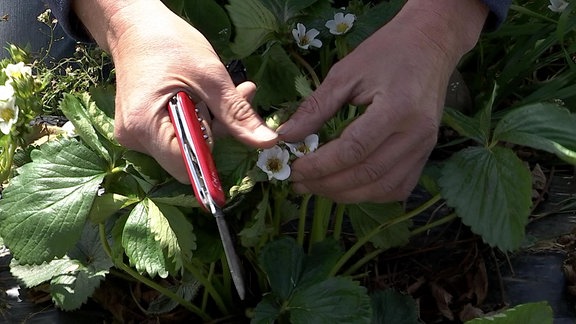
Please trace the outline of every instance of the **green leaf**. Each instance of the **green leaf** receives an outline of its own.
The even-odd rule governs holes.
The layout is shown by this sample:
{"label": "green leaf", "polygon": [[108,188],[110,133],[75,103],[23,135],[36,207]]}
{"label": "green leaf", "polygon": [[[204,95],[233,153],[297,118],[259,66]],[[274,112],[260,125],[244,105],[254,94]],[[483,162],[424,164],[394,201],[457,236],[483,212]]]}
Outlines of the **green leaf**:
{"label": "green leaf", "polygon": [[223,7],[214,0],[185,0],[184,3],[184,12],[190,21],[210,42],[217,52],[221,54],[225,52],[228,46],[232,30],[230,21],[226,12]]}
{"label": "green leaf", "polygon": [[54,302],[60,307],[65,310],[73,310],[78,308],[88,300],[105,277],[113,265],[113,263],[104,250],[100,241],[98,227],[97,225],[87,223],[82,234],[82,238],[77,244],[75,249],[68,254],[72,261],[76,261],[80,266],[76,272],[63,274],[52,279],[50,283],[51,294]]}
{"label": "green leaf", "polygon": [[192,188],[190,184],[183,184],[174,180],[155,187],[148,193],[148,197],[153,200],[157,204],[162,204],[187,208],[199,208],[200,204],[193,194]]}
{"label": "green leaf", "polygon": [[[186,278],[178,282],[177,286],[171,285],[168,286],[168,289],[172,291],[177,295],[181,297],[187,301],[191,301],[198,292],[201,287],[201,285],[199,281],[192,278]],[[179,303],[173,299],[164,295],[159,295],[158,297],[150,302],[148,307],[146,313],[155,315],[164,314],[170,312],[180,305]],[[191,275],[186,276],[191,277]]]}
{"label": "green leaf", "polygon": [[[359,237],[365,236],[383,223],[389,222],[400,216],[404,213],[402,206],[398,203],[381,204],[369,203],[364,203],[360,204],[350,204],[345,207],[352,223],[356,235]],[[381,232],[369,240],[378,248],[388,248],[403,245],[407,243],[410,237],[410,232],[409,228],[411,225],[411,221],[404,221],[391,226]]]}
{"label": "green leaf", "polygon": [[130,172],[134,174],[147,182],[152,185],[158,184],[160,181],[164,181],[168,176],[164,169],[161,167],[155,159],[148,155],[137,151],[128,150],[123,153],[123,158],[127,161],[127,165],[133,167],[136,172]]}
{"label": "green leaf", "polygon": [[475,141],[480,144],[486,144],[488,139],[481,129],[479,120],[476,118],[472,118],[467,116],[463,114],[458,110],[447,107],[444,110],[442,122],[456,131],[461,135],[469,138]]}
{"label": "green leaf", "polygon": [[10,267],[10,271],[12,275],[20,280],[27,287],[34,287],[50,280],[55,277],[65,274],[75,273],[82,266],[76,260],[72,260],[67,256],[62,257],[64,258],[57,259],[37,265],[26,265],[20,264],[18,260],[14,258],[11,260]]}
{"label": "green leaf", "polygon": [[109,153],[102,144],[87,112],[88,107],[85,107],[81,100],[73,95],[69,94],[65,94],[60,106],[60,108],[65,115],[75,127],[76,131],[85,143],[104,158],[109,161],[111,160]]}
{"label": "green leaf", "polygon": [[373,313],[372,324],[387,323],[419,324],[420,322],[418,318],[419,315],[418,306],[415,300],[411,297],[397,292],[392,289],[387,289],[382,291],[378,291],[371,295]]}
{"label": "green leaf", "polygon": [[295,79],[295,89],[298,94],[299,95],[304,98],[310,96],[313,92],[310,82],[304,75],[297,75]]}
{"label": "green leaf", "polygon": [[325,239],[324,241],[318,242],[313,244],[309,255],[305,259],[304,269],[301,280],[297,285],[301,287],[319,282],[328,278],[331,271],[343,254],[343,252],[338,241],[333,239]]}
{"label": "green leaf", "polygon": [[239,58],[243,58],[249,55],[262,45],[273,37],[274,33],[278,32],[279,28],[278,22],[272,13],[258,0],[230,0],[229,5],[225,6],[234,25],[236,33],[236,37],[232,46],[233,52],[237,54]]}
{"label": "green leaf", "polygon": [[253,221],[249,224],[244,227],[238,234],[240,238],[242,246],[247,247],[254,247],[261,243],[263,236],[270,234],[273,229],[266,224],[266,217],[269,205],[269,192],[265,191],[262,199],[256,207],[256,212],[253,216]]}
{"label": "green leaf", "polygon": [[287,307],[290,313],[290,318],[292,323],[328,324],[341,323],[351,324],[356,323],[370,323],[372,313],[370,299],[365,288],[348,278],[333,277],[295,292]]}
{"label": "green leaf", "polygon": [[306,256],[301,248],[293,238],[285,237],[269,243],[263,248],[260,257],[260,264],[267,275],[272,291],[257,305],[252,323],[272,323],[280,317],[289,316],[292,323],[369,323],[371,315],[370,299],[367,294],[365,288],[348,278],[333,277],[327,278],[330,269],[337,261],[341,253],[336,241],[330,240],[315,245],[310,255]]}
{"label": "green leaf", "polygon": [[243,178],[249,170],[253,168],[256,162],[258,154],[255,149],[243,144],[232,138],[228,137],[229,138],[222,138],[215,142],[214,148],[212,152],[215,164],[223,182],[224,187],[228,188],[235,184],[237,180],[239,180]]}
{"label": "green leaf", "polygon": [[[106,114],[105,110],[100,108],[92,99],[89,94],[83,94],[83,105],[90,120],[96,131],[114,145],[119,146],[119,144],[114,135],[114,119]],[[114,92],[108,93],[106,98],[103,90],[95,91],[98,96],[98,102],[104,105],[109,105],[111,100],[114,104]],[[114,105],[112,105],[111,109],[114,109]],[[105,108],[110,110],[110,106]]]}
{"label": "green leaf", "polygon": [[267,0],[262,2],[274,15],[280,23],[287,23],[291,19],[298,15],[300,11],[312,5],[319,0]]}
{"label": "green leaf", "polygon": [[253,100],[253,105],[259,107],[268,107],[272,105],[277,105],[297,99],[296,82],[296,78],[301,74],[298,68],[280,44],[273,44],[262,56],[246,58],[245,63],[248,71],[255,71],[250,77],[258,86],[256,94]]}
{"label": "green leaf", "polygon": [[350,32],[345,35],[347,43],[353,48],[354,48],[393,18],[405,4],[406,0],[391,0],[389,1],[383,1],[371,8],[361,15],[359,15],[354,23],[354,25]]}
{"label": "green leaf", "polygon": [[300,280],[303,270],[305,255],[303,249],[291,238],[285,237],[269,243],[263,248],[259,259],[261,265],[267,276],[273,293],[282,300],[287,300],[290,296]]}
{"label": "green leaf", "polygon": [[107,193],[96,197],[93,204],[88,217],[94,223],[103,223],[110,217],[123,208],[124,208],[139,201],[139,199],[131,197],[127,197],[122,195],[111,193]]}
{"label": "green leaf", "polygon": [[281,315],[281,306],[275,297],[269,294],[264,296],[262,300],[258,303],[254,310],[255,314],[253,319],[251,320],[251,324],[271,324],[275,323],[277,318]]}
{"label": "green leaf", "polygon": [[515,324],[519,323],[528,324],[553,324],[553,310],[547,302],[538,302],[532,303],[522,304],[497,314],[471,320],[466,322],[466,324]]}
{"label": "green leaf", "polygon": [[12,274],[24,283],[28,287],[33,287],[51,280],[51,293],[56,304],[64,310],[71,310],[79,308],[93,293],[113,265],[112,261],[107,256],[100,243],[97,225],[87,224],[82,233],[82,238],[71,252],[62,258],[53,260],[39,265],[22,265],[16,259],[12,260],[10,266]]}
{"label": "green leaf", "polygon": [[463,223],[471,227],[472,231],[482,236],[485,242],[506,251],[519,247],[524,237],[524,228],[527,223],[531,204],[531,174],[524,164],[511,150],[500,147],[496,147],[489,149],[482,147],[471,147],[455,154],[447,160],[442,172],[442,176],[439,180],[442,194],[448,205],[455,208]]}
{"label": "green leaf", "polygon": [[539,103],[517,108],[505,115],[496,126],[493,137],[495,141],[503,141],[538,149],[555,154],[560,158],[572,164],[576,164],[576,115],[564,108],[554,104]]}
{"label": "green leaf", "polygon": [[31,153],[33,161],[18,169],[19,175],[14,178],[4,192],[0,204],[0,233],[16,258],[23,264],[40,264],[46,261],[50,261],[55,257],[62,257],[79,240],[84,225],[107,169],[106,163],[92,151],[75,140],[50,141]]}
{"label": "green leaf", "polygon": [[151,200],[146,198],[135,207],[130,214],[123,229],[122,244],[131,263],[139,272],[146,273],[152,277],[157,274],[161,277],[166,278],[170,272],[174,273],[182,267],[184,261],[190,259],[193,251],[196,247],[192,225],[186,220],[184,215],[175,207],[161,204],[157,205]]}

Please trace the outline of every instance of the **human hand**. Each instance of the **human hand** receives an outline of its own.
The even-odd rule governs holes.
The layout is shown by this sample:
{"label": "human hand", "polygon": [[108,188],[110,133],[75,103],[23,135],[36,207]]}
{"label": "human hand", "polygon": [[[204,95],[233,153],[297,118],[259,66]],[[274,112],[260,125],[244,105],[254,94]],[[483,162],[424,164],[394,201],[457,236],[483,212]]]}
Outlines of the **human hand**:
{"label": "human hand", "polygon": [[[117,76],[117,86],[115,124],[115,136],[123,146],[151,155],[171,174],[181,182],[189,182],[173,127],[166,106],[170,98],[179,91],[186,91],[197,104],[208,106],[216,119],[223,125],[229,133],[246,144],[257,147],[271,147],[277,140],[277,134],[266,127],[262,119],[257,116],[248,101],[255,90],[254,83],[246,82],[235,87],[227,71],[212,47],[202,34],[172,12],[159,1],[145,1],[85,0],[75,2],[75,10],[101,47],[110,52],[114,62]],[[101,21],[109,21],[106,26]]]}
{"label": "human hand", "polygon": [[[449,78],[462,55],[474,46],[488,11],[478,0],[457,0],[419,1],[409,1],[397,16],[332,67],[326,78],[313,94],[302,103],[296,113],[278,130],[283,141],[297,141],[316,131],[346,103],[366,106],[365,112],[347,127],[338,138],[322,146],[315,152],[300,158],[293,163],[291,179],[296,192],[317,194],[328,197],[340,202],[386,202],[406,199],[417,182],[429,155],[435,144]],[[445,18],[446,12],[454,12],[461,17]],[[442,5],[451,7],[446,10],[440,10]]]}

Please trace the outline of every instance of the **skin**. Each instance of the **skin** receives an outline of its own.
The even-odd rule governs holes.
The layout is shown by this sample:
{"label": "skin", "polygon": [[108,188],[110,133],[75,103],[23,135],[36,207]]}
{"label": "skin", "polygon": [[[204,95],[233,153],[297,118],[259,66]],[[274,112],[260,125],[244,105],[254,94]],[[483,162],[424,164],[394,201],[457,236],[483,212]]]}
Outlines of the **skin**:
{"label": "skin", "polygon": [[268,129],[248,103],[255,90],[255,85],[247,82],[235,87],[215,52],[206,39],[195,29],[175,15],[159,1],[119,0],[79,0],[73,2],[73,9],[99,45],[112,55],[116,68],[117,83],[115,135],[122,145],[152,155],[166,170],[182,182],[188,182],[173,129],[165,106],[171,96],[181,90],[188,92],[196,102],[206,104],[226,131],[248,145],[264,148],[271,147],[280,140],[295,142],[316,131],[346,103],[367,106],[366,112],[347,127],[340,137],[324,145],[315,152],[299,159],[292,166],[292,179],[296,192],[318,194],[342,202],[385,202],[405,199],[417,183],[422,169],[435,144],[449,78],[461,57],[475,46],[488,14],[488,8],[479,0],[409,0],[399,14],[389,23],[376,32],[342,60],[334,65],[320,87],[308,98],[302,102],[297,112],[275,133]]}
{"label": "skin", "polygon": [[168,9],[161,1],[121,0],[79,0],[73,2],[73,9],[97,43],[113,57],[117,76],[117,87],[115,121],[115,137],[124,146],[151,155],[172,175],[181,182],[189,183],[172,124],[166,106],[170,98],[179,91],[186,91],[197,104],[209,106],[216,119],[226,126],[226,131],[248,145],[264,148],[272,147],[278,141],[278,135],[264,125],[263,121],[255,112],[248,101],[256,89],[254,83],[246,82],[235,87],[219,57],[203,35]]}
{"label": "skin", "polygon": [[463,55],[475,46],[488,14],[488,8],[478,0],[410,0],[393,20],[376,32],[348,55],[332,67],[322,85],[308,98],[302,102],[298,110],[278,131],[282,140],[290,142],[301,140],[307,135],[315,132],[346,103],[367,106],[365,113],[347,127],[339,138],[325,144],[313,153],[293,162],[291,179],[296,192],[318,194],[343,203],[370,202],[388,202],[406,199],[418,182],[421,172],[437,140],[437,134],[450,75]]}

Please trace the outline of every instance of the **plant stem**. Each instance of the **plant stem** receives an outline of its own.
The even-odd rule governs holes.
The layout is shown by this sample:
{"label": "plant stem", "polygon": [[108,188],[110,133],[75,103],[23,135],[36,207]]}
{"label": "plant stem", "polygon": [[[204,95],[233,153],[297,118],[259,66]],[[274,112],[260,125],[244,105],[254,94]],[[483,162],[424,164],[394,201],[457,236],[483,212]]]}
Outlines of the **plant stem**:
{"label": "plant stem", "polygon": [[279,192],[275,190],[273,194],[274,200],[273,202],[274,206],[272,218],[273,222],[273,231],[271,239],[279,235],[281,231],[280,226],[281,228],[282,214],[282,205],[285,200],[287,193],[284,189]]}
{"label": "plant stem", "polygon": [[545,21],[550,22],[554,24],[555,24],[559,23],[555,20],[545,16],[545,15],[540,14],[530,10],[524,7],[516,5],[515,6],[514,4],[510,6],[510,10],[513,10],[527,15],[530,16],[541,19]]}
{"label": "plant stem", "polygon": [[410,233],[411,236],[415,236],[424,232],[430,229],[456,219],[457,217],[456,213],[452,213],[439,219],[426,225],[420,227],[414,230]]}
{"label": "plant stem", "polygon": [[113,257],[111,248],[108,242],[104,224],[100,223],[99,226],[99,234],[102,246],[106,253],[113,261],[116,267],[117,267],[135,279],[166,296],[174,300],[187,309],[200,317],[205,321],[212,320],[206,313],[196,306],[175,293],[139,273],[120,260]]}
{"label": "plant stem", "polygon": [[438,194],[417,208],[397,218],[381,224],[379,226],[363,237],[358,238],[357,242],[341,257],[331,271],[329,276],[334,276],[349,259],[365,244],[373,237],[380,233],[382,231],[394,225],[410,219],[424,211],[441,199],[440,193]]}
{"label": "plant stem", "polygon": [[310,200],[312,196],[311,194],[307,194],[305,195],[304,195],[300,209],[299,221],[298,223],[297,242],[299,246],[303,247],[304,243],[306,221],[308,209],[308,205]]}
{"label": "plant stem", "polygon": [[320,86],[320,81],[316,73],[312,67],[298,52],[291,48],[290,53],[298,62],[310,75],[314,83],[316,89]]}
{"label": "plant stem", "polygon": [[323,241],[326,236],[329,221],[331,214],[332,206],[332,202],[326,198],[317,196],[315,198],[315,208],[311,231],[309,250],[312,246],[315,243]]}
{"label": "plant stem", "polygon": [[197,281],[198,281],[202,284],[205,290],[212,298],[221,312],[224,313],[228,313],[228,309],[221,296],[215,288],[211,280],[213,275],[214,263],[211,263],[209,272],[208,277],[203,276],[203,274],[192,264],[185,262],[184,265],[185,269],[191,273]]}
{"label": "plant stem", "polygon": [[341,236],[344,217],[345,208],[345,204],[337,204],[336,208],[334,224],[333,229],[333,236],[335,240],[340,240],[340,236]]}
{"label": "plant stem", "polygon": [[[367,263],[378,255],[387,250],[387,248],[380,248],[368,253],[363,257],[347,269],[343,274],[346,275],[350,275],[358,270],[362,266]],[[458,216],[454,213],[452,213],[434,222],[428,224],[424,226],[418,228],[413,231],[411,231],[410,236],[414,236],[430,229],[448,222],[456,218]]]}

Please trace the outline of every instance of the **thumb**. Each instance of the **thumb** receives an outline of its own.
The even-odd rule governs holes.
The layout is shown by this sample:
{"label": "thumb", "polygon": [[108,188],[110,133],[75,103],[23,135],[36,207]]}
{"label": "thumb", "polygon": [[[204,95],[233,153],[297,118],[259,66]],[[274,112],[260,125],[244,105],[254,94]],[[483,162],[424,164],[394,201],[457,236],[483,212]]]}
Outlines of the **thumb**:
{"label": "thumb", "polygon": [[[221,90],[217,93],[213,93],[207,92],[206,102],[217,120],[223,124],[229,134],[246,144],[251,146],[264,148],[273,146],[278,141],[278,137],[277,133],[267,127],[263,119],[256,113],[247,99],[251,96],[255,89],[254,83],[244,83],[236,88],[229,77],[225,79],[226,84],[222,85]],[[219,91],[213,88],[213,91]]]}
{"label": "thumb", "polygon": [[293,142],[301,140],[321,128],[323,124],[335,114],[347,100],[347,91],[343,91],[338,84],[328,77],[312,94],[301,103],[296,111],[290,118],[290,119],[280,126],[277,131],[281,139],[288,142]]}

